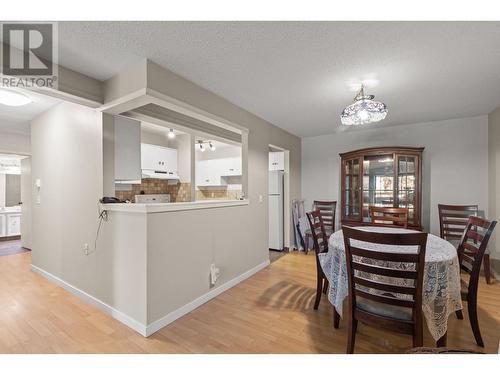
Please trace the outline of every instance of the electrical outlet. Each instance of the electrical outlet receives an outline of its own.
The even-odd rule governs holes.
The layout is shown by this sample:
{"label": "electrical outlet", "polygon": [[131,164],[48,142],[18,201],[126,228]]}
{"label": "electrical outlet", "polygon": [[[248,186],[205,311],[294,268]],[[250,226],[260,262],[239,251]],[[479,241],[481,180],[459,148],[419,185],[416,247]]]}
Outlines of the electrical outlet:
{"label": "electrical outlet", "polygon": [[262,203],[263,201],[263,196],[261,195],[259,195],[259,202]]}
{"label": "electrical outlet", "polygon": [[210,266],[210,282],[212,286],[215,285],[215,284],[217,280],[220,275],[220,269],[216,267],[215,263],[212,263]]}
{"label": "electrical outlet", "polygon": [[89,246],[86,242],[83,247],[84,253],[85,255],[89,255]]}

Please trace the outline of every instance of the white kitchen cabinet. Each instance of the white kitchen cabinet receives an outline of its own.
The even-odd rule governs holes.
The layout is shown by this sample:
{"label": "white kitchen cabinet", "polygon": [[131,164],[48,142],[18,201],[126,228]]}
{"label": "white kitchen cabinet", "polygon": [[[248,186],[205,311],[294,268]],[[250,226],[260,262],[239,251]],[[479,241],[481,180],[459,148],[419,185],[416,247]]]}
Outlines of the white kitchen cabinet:
{"label": "white kitchen cabinet", "polygon": [[114,116],[114,151],[115,161],[114,165],[115,181],[132,181],[141,179],[141,141],[140,122],[138,121],[118,116]]}
{"label": "white kitchen cabinet", "polygon": [[222,177],[233,176],[241,176],[242,172],[241,158],[233,157],[226,158],[203,160],[197,161],[196,166],[196,184],[199,186],[222,186],[226,185],[222,178]]}
{"label": "white kitchen cabinet", "polygon": [[150,170],[162,172],[172,172],[177,175],[177,150],[159,146],[149,144],[141,143],[141,168],[144,170]]}
{"label": "white kitchen cabinet", "polygon": [[7,235],[6,232],[6,214],[2,213],[0,213],[0,237],[3,237]]}
{"label": "white kitchen cabinet", "polygon": [[6,235],[9,236],[16,236],[21,234],[21,215],[20,213],[16,213],[14,214],[8,214],[6,215],[7,219],[6,226]]}
{"label": "white kitchen cabinet", "polygon": [[178,153],[176,149],[166,148],[164,150],[164,154],[165,170],[168,172],[174,172],[177,176],[178,170]]}
{"label": "white kitchen cabinet", "polygon": [[284,153],[285,152],[282,151],[278,152],[270,152],[269,155],[269,171],[285,170],[284,169]]}
{"label": "white kitchen cabinet", "polygon": [[215,159],[211,160],[205,160],[197,161],[196,166],[196,182],[197,186],[221,186],[221,178],[220,169],[218,164]]}
{"label": "white kitchen cabinet", "polygon": [[240,176],[242,173],[242,165],[241,158],[233,157],[228,158],[214,159],[213,161],[217,163],[216,169],[219,169],[221,176]]}

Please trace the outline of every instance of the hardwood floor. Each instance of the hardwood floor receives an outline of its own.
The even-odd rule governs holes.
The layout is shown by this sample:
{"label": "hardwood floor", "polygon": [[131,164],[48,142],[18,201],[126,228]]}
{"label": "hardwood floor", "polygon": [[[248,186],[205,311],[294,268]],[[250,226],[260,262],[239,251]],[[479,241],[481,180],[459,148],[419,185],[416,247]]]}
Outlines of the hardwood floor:
{"label": "hardwood floor", "polygon": [[29,250],[22,247],[21,244],[21,240],[18,239],[14,240],[0,241],[0,256],[16,254],[25,252],[29,251]]}
{"label": "hardwood floor", "polygon": [[[5,353],[344,353],[346,342],[346,324],[341,320],[340,329],[335,330],[332,325],[332,309],[326,298],[322,299],[318,312],[313,310],[315,278],[314,256],[294,253],[283,256],[264,270],[156,333],[149,338],[144,338],[127,327],[46,280],[41,276],[30,271],[31,252],[0,257],[0,352]],[[497,280],[492,285],[486,285],[482,277],[479,291],[479,318],[485,344],[484,351],[475,345],[466,310],[464,310],[465,319],[459,322],[453,314],[449,319],[448,346],[497,353],[500,335],[500,284]],[[411,338],[387,332],[359,324],[356,342],[355,353],[401,353],[411,347]],[[434,345],[430,335],[425,331],[424,344],[428,346]]]}

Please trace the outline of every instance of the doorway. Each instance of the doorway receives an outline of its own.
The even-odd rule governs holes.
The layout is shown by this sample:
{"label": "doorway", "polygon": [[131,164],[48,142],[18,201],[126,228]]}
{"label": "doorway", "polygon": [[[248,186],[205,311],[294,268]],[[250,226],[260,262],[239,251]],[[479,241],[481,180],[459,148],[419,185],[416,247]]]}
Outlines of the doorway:
{"label": "doorway", "polygon": [[289,196],[289,151],[280,147],[273,145],[269,145],[268,161],[268,191],[269,231],[269,250],[270,260],[274,261],[278,259],[287,252],[290,247],[290,234],[291,224],[290,220],[291,204]]}
{"label": "doorway", "polygon": [[31,161],[29,156],[3,153],[0,156],[0,255],[9,255],[28,251],[31,247]]}

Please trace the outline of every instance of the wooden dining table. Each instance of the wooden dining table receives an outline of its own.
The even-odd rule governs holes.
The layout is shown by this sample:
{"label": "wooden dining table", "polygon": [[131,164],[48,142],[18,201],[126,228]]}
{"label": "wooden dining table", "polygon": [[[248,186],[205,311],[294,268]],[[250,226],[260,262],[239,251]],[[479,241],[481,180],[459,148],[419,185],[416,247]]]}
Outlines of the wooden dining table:
{"label": "wooden dining table", "polygon": [[[428,234],[426,250],[423,287],[422,310],[430,333],[438,345],[446,345],[447,322],[449,315],[462,308],[459,262],[456,249],[451,243],[432,234]],[[319,254],[319,260],[324,273],[329,282],[328,300],[335,306],[338,313],[342,316],[343,308],[343,303],[349,292],[343,234],[341,229],[329,237],[329,252]],[[407,246],[397,246],[377,244],[363,244],[364,248],[375,251],[394,252],[416,252],[415,247]],[[357,229],[373,232],[388,233],[408,233],[413,231],[408,229],[388,227],[376,227],[364,226]],[[377,281],[402,285],[410,281],[377,275]],[[398,267],[405,269],[406,264],[399,262]],[[377,265],[384,266],[379,260]],[[392,262],[391,267],[394,267],[394,262]]]}

